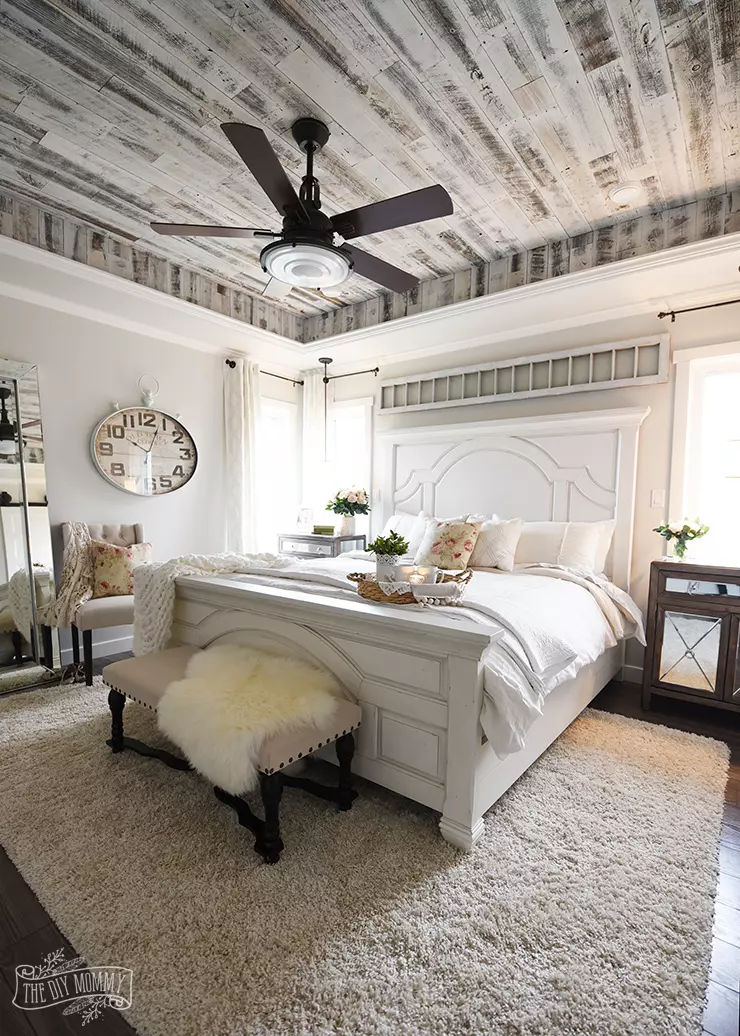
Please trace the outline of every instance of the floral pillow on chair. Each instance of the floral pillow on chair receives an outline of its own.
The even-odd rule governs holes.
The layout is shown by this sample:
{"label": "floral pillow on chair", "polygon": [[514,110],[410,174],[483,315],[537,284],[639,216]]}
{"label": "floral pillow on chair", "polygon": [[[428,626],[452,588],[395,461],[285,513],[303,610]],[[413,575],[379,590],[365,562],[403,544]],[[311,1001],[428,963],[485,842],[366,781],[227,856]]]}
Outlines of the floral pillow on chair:
{"label": "floral pillow on chair", "polygon": [[150,563],[151,559],[152,545],[148,543],[121,546],[94,539],[91,544],[91,550],[93,573],[93,598],[133,595],[133,571],[138,565]]}
{"label": "floral pillow on chair", "polygon": [[438,522],[431,518],[427,525],[421,544],[414,560],[414,564],[424,566],[430,565],[445,570],[465,570],[477,540],[481,524],[480,522]]}

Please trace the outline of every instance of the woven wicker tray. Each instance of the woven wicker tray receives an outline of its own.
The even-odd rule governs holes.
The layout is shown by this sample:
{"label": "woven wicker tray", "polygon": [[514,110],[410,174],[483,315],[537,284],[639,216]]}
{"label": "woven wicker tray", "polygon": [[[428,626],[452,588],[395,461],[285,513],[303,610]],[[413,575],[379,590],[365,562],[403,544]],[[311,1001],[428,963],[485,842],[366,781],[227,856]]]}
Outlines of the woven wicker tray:
{"label": "woven wicker tray", "polygon": [[[357,584],[358,592],[361,597],[379,603],[387,603],[401,605],[419,604],[412,592],[385,594],[375,576],[369,573],[350,573],[347,578]],[[452,574],[448,573],[441,573],[442,577],[438,582],[456,582],[466,586],[473,574],[471,570],[467,570],[461,573]]]}

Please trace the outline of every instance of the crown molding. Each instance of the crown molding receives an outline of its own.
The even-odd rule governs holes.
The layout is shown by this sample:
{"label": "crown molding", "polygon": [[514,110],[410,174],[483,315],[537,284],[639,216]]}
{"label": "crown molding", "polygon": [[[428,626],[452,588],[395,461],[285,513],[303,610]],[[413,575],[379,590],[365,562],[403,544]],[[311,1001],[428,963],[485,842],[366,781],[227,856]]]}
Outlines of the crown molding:
{"label": "crown molding", "polygon": [[303,354],[315,362],[319,355],[331,351],[338,369],[344,364],[371,361],[382,365],[435,356],[556,331],[635,316],[654,316],[656,332],[667,330],[665,322],[657,319],[657,312],[709,301],[718,301],[740,294],[740,278],[737,274],[740,232],[545,280],[318,340],[302,347]]}
{"label": "crown molding", "polygon": [[152,338],[205,352],[227,356],[231,353],[238,353],[269,364],[277,372],[291,376],[299,374],[302,367],[300,346],[292,340],[211,310],[55,254],[5,237],[0,237],[0,294],[12,298]]}

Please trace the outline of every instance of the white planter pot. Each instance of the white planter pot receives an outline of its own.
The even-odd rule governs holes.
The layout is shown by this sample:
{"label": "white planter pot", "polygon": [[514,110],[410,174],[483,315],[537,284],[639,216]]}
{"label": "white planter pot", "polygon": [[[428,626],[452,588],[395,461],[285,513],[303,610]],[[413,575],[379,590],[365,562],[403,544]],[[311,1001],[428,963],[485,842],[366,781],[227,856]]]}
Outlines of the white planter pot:
{"label": "white planter pot", "polygon": [[340,516],[340,522],[336,530],[336,535],[341,536],[351,536],[355,535],[356,529],[356,516],[347,515]]}
{"label": "white planter pot", "polygon": [[394,556],[388,556],[376,555],[376,577],[378,581],[388,581],[393,580],[398,558]]}

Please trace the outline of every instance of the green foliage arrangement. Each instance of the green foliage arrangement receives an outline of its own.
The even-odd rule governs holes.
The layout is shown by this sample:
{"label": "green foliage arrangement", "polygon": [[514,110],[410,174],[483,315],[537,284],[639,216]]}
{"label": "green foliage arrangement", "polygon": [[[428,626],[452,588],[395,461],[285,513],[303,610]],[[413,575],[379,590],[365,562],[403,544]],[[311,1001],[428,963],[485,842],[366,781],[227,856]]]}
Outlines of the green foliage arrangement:
{"label": "green foliage arrangement", "polygon": [[653,529],[668,541],[675,539],[674,553],[679,559],[683,559],[686,552],[688,542],[703,537],[709,531],[709,527],[702,524],[698,518],[693,522],[685,519],[679,522],[671,521],[664,523]]}
{"label": "green foliage arrangement", "polygon": [[392,532],[388,537],[379,536],[366,547],[365,550],[378,556],[393,557],[399,557],[405,555],[408,551],[409,547],[409,543],[406,539],[395,532]]}

